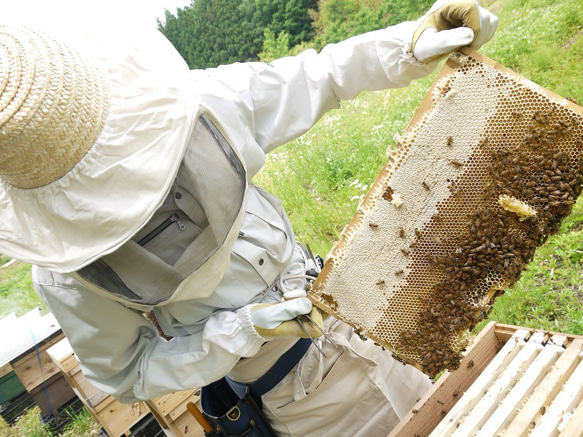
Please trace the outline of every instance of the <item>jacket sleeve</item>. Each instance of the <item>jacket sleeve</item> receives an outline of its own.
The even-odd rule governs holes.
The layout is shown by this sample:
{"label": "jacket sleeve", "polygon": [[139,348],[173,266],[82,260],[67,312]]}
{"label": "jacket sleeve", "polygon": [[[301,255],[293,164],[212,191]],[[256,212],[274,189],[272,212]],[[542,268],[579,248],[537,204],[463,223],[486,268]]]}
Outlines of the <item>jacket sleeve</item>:
{"label": "jacket sleeve", "polygon": [[405,22],[388,28],[366,33],[335,44],[329,44],[319,53],[311,49],[296,56],[282,58],[270,63],[244,63],[227,65],[212,69],[192,72],[202,103],[222,118],[224,123],[239,129],[249,129],[249,133],[265,153],[303,134],[327,111],[339,106],[339,101],[355,98],[362,91],[372,91],[406,86],[416,79],[426,76],[436,67],[437,63],[421,63],[415,59],[410,50],[413,32],[419,25],[415,22]]}
{"label": "jacket sleeve", "polygon": [[157,329],[139,312],[92,292],[73,279],[35,266],[33,270],[33,281],[38,294],[55,316],[79,359],[81,368],[86,378],[99,389],[114,396],[124,404],[161,396],[170,392],[203,386],[226,375],[240,358],[255,355],[266,340],[257,334],[251,323],[248,308],[244,307],[238,311],[217,311],[210,315],[200,331],[193,334],[174,338],[168,341],[158,335]]}

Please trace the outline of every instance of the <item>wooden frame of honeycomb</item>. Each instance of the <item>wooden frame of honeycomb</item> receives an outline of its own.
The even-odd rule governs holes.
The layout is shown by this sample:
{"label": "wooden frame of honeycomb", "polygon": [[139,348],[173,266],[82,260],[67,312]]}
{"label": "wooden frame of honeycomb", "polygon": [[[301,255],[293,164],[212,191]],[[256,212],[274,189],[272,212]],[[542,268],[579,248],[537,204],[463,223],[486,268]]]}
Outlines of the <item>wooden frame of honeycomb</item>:
{"label": "wooden frame of honeycomb", "polygon": [[352,325],[358,333],[391,350],[399,360],[412,364],[432,377],[444,369],[455,369],[467,344],[470,329],[486,317],[496,296],[515,283],[537,247],[558,230],[562,219],[570,213],[582,186],[583,108],[539,86],[471,49],[464,49],[451,55],[403,134],[395,137],[397,144],[354,216],[327,257],[324,268],[310,290],[309,296],[316,306]]}

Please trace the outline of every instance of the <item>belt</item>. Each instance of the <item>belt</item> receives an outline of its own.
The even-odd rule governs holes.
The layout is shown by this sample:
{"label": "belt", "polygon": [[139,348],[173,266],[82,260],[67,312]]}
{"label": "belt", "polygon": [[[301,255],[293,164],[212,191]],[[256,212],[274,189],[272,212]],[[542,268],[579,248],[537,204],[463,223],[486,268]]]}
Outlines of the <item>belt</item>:
{"label": "belt", "polygon": [[268,371],[254,382],[250,384],[243,384],[226,377],[225,378],[230,387],[239,395],[243,397],[245,392],[245,388],[249,386],[249,392],[261,408],[261,396],[269,391],[273,388],[296,366],[307,351],[311,343],[310,339],[304,338],[300,338],[291,348],[282,355]]}

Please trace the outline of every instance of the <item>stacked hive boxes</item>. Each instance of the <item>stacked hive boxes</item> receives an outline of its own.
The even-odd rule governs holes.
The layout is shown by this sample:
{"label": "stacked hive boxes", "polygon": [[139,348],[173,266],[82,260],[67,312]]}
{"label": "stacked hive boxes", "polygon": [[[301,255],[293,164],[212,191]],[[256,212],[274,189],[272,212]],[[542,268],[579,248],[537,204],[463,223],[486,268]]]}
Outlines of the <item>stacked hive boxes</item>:
{"label": "stacked hive boxes", "polygon": [[195,394],[196,390],[176,392],[150,401],[131,405],[119,403],[115,398],[99,390],[93,386],[84,378],[74,353],[67,339],[63,339],[48,350],[49,355],[68,381],[70,385],[89,411],[110,437],[116,437],[130,433],[133,427],[149,415],[157,420],[161,428],[172,433],[176,437],[203,437],[202,429],[188,411],[186,406],[188,402],[197,402],[198,398]]}

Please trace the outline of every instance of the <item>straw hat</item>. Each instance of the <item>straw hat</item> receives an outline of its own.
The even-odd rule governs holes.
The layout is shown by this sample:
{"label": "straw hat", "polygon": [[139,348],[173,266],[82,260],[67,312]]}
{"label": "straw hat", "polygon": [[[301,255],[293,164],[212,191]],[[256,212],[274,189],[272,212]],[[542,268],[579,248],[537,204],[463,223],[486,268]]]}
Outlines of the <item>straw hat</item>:
{"label": "straw hat", "polygon": [[0,179],[18,188],[32,189],[46,185],[65,175],[76,165],[92,146],[103,128],[109,108],[109,88],[103,73],[65,45],[40,33],[31,30],[0,27],[0,83],[2,87],[0,98]]}
{"label": "straw hat", "polygon": [[95,35],[79,44],[81,51],[44,33],[26,28],[0,27],[0,253],[64,273],[76,270],[122,245],[146,223],[168,193],[185,149],[190,128],[196,115],[198,104],[190,83],[186,64],[166,39],[156,31],[129,36],[125,33],[108,31],[106,35]]}

